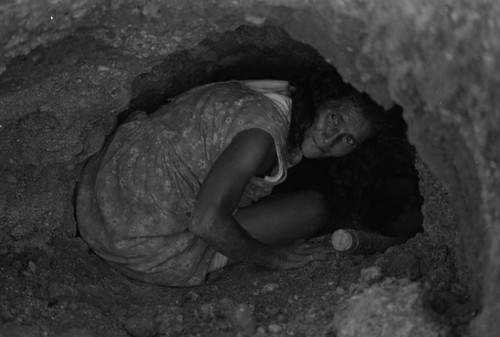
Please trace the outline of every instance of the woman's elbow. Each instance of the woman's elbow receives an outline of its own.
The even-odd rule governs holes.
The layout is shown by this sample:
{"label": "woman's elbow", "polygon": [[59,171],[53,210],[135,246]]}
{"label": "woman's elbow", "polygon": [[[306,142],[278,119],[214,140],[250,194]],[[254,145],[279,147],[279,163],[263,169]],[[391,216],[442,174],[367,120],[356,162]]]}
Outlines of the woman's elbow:
{"label": "woman's elbow", "polygon": [[189,221],[188,227],[190,232],[197,236],[202,238],[206,237],[208,233],[210,233],[212,228],[215,221],[215,216],[208,214],[200,214],[194,213],[191,217]]}

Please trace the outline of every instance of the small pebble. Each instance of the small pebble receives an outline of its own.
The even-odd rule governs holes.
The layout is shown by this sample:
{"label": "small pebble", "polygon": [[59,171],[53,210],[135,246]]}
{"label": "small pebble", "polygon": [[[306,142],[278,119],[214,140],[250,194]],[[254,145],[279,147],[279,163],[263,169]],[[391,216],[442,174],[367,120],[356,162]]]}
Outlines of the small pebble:
{"label": "small pebble", "polygon": [[178,318],[176,314],[179,312],[179,308],[175,306],[169,307],[163,307],[155,318],[158,323],[157,335],[162,336],[171,336],[175,335],[178,331],[179,333],[183,330],[182,325],[177,323]]}
{"label": "small pebble", "polygon": [[215,317],[215,307],[210,303],[205,303],[201,305],[200,304],[200,309],[201,317],[204,319],[211,319]]}
{"label": "small pebble", "polygon": [[256,331],[258,334],[265,334],[266,332],[265,328],[261,326],[259,326]]}
{"label": "small pebble", "polygon": [[413,254],[409,252],[402,252],[394,258],[389,267],[389,275],[398,277],[402,278],[406,277],[413,281],[421,278],[421,274],[420,265],[418,258]]}
{"label": "small pebble", "polygon": [[27,270],[30,273],[35,274],[36,272],[36,268],[37,270],[35,263],[33,261],[29,261],[28,263]]}
{"label": "small pebble", "polygon": [[219,302],[221,306],[226,307],[224,308],[228,308],[234,306],[234,304],[232,300],[228,298],[222,298]]}
{"label": "small pebble", "polygon": [[239,333],[244,335],[247,334],[251,334],[255,332],[255,323],[254,312],[255,308],[254,305],[248,304],[240,304],[228,312],[227,318],[234,330]]}
{"label": "small pebble", "polygon": [[136,314],[128,319],[125,323],[124,328],[131,336],[136,337],[151,337],[155,335],[158,331],[159,326],[159,322],[155,318],[155,312],[146,310]]}
{"label": "small pebble", "polygon": [[271,283],[267,284],[262,288],[261,293],[271,292],[278,288],[278,284],[274,283]]}
{"label": "small pebble", "polygon": [[266,22],[266,18],[265,17],[261,17],[252,15],[248,15],[244,17],[246,21],[251,23],[257,26],[261,26],[262,25]]}
{"label": "small pebble", "polygon": [[359,280],[361,283],[372,283],[376,281],[381,279],[383,276],[380,267],[376,266],[370,266],[370,267],[362,269],[360,273],[360,277]]}
{"label": "small pebble", "polygon": [[280,325],[276,324],[270,324],[268,327],[268,328],[270,332],[275,334],[280,333],[283,329]]}
{"label": "small pebble", "polygon": [[270,317],[273,317],[279,314],[281,310],[281,308],[276,307],[274,308],[269,309],[268,313]]}
{"label": "small pebble", "polygon": [[10,230],[10,234],[13,238],[14,240],[18,241],[20,240],[34,231],[34,229],[33,225],[25,224],[26,223],[22,223],[15,226]]}
{"label": "small pebble", "polygon": [[276,316],[276,320],[281,323],[282,323],[286,322],[286,318],[283,314],[279,314]]}
{"label": "small pebble", "polygon": [[190,291],[185,294],[185,296],[186,298],[191,301],[195,301],[199,299],[200,297],[200,295],[193,291]]}

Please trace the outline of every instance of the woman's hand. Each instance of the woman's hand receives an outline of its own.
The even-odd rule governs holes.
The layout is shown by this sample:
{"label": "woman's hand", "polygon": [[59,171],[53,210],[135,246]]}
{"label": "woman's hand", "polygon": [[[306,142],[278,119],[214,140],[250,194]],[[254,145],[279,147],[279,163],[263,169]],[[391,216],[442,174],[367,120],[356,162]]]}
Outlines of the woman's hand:
{"label": "woman's hand", "polygon": [[306,265],[311,262],[316,261],[322,261],[326,260],[328,254],[337,253],[332,247],[328,247],[320,244],[303,244],[299,246],[295,244],[287,247],[275,247],[268,253],[262,264],[273,269],[290,269],[299,268]]}

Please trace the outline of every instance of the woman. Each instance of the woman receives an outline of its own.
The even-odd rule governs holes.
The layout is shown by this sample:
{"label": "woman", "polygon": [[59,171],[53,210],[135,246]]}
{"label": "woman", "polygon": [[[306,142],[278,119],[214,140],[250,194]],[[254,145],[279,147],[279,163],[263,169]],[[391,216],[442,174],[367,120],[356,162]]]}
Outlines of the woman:
{"label": "woman", "polygon": [[325,257],[323,249],[289,249],[285,245],[299,239],[310,238],[329,221],[329,212],[323,197],[310,191],[279,198],[268,197],[274,186],[285,180],[288,169],[299,162],[303,156],[309,158],[339,157],[348,154],[373,134],[375,125],[369,118],[369,107],[360,95],[351,95],[340,100],[328,100],[319,107],[314,121],[301,135],[297,147],[290,132],[292,103],[289,84],[285,81],[262,80],[219,82],[198,87],[176,97],[151,115],[139,114],[118,128],[102,152],[91,158],[82,175],[77,196],[77,218],[81,235],[94,251],[126,275],[139,280],[170,286],[191,286],[201,284],[208,272],[221,268],[230,261],[246,261],[274,268],[294,268]]}

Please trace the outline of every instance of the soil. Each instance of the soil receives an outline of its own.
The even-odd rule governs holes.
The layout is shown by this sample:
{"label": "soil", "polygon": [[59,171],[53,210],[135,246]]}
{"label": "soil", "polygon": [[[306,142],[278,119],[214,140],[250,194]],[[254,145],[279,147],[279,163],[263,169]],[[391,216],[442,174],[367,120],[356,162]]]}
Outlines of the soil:
{"label": "soil", "polygon": [[[1,252],[0,267],[0,317],[4,324],[0,329],[0,336],[86,336],[134,336],[138,337],[155,336],[357,336],[359,332],[373,324],[385,326],[385,332],[373,336],[467,336],[467,324],[477,309],[468,299],[465,290],[455,282],[452,259],[438,249],[426,250],[427,238],[420,234],[403,245],[389,248],[386,252],[367,256],[334,254],[325,261],[312,263],[302,269],[283,271],[271,270],[248,264],[230,266],[209,275],[206,284],[191,288],[170,288],[136,282],[118,273],[89,251],[85,243],[78,238],[54,237],[52,250],[35,250],[20,252]],[[390,305],[370,309],[369,316],[359,310],[385,299]],[[329,234],[314,240],[328,245]],[[355,330],[350,329],[348,324],[351,319],[358,320]],[[406,325],[404,331],[394,317],[404,321]],[[385,289],[390,289],[387,294],[378,294]],[[400,298],[390,298],[395,294],[401,294]]]}

